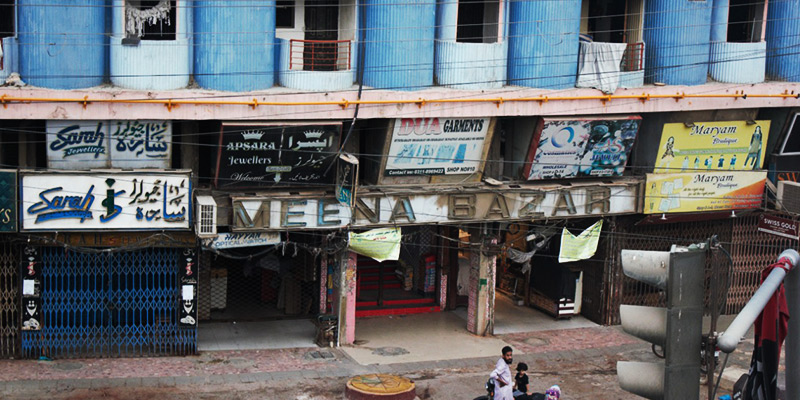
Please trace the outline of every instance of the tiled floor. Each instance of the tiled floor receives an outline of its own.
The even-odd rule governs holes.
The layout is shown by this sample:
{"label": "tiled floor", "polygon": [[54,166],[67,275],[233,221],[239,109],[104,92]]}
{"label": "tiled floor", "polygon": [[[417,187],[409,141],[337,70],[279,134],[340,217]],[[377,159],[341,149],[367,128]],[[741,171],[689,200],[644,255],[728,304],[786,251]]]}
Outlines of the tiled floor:
{"label": "tiled floor", "polygon": [[198,330],[198,351],[266,349],[317,347],[314,342],[316,331],[314,323],[308,319],[299,319],[257,322],[205,322],[200,324]]}

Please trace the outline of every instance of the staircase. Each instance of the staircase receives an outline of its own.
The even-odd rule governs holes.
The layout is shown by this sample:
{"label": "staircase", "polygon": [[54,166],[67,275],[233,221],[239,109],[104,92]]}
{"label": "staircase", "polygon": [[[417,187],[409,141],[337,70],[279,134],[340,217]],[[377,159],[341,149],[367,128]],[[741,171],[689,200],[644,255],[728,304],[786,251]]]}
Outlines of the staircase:
{"label": "staircase", "polygon": [[370,258],[360,256],[358,260],[357,275],[357,286],[356,317],[363,317],[393,315],[403,315],[436,312],[441,311],[434,298],[420,294],[415,290],[405,291],[403,287],[403,280],[394,272],[401,267],[394,261],[385,261],[380,263]]}

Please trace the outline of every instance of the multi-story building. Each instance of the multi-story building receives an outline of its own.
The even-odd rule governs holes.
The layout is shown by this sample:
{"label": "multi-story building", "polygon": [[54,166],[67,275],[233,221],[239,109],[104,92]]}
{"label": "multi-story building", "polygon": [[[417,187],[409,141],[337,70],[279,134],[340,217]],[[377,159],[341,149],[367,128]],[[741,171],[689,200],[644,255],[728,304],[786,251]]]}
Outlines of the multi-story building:
{"label": "multi-story building", "polygon": [[[580,314],[599,323],[616,323],[619,302],[654,303],[658,297],[620,277],[619,248],[665,249],[671,244],[701,241],[716,233],[733,254],[728,310],[735,310],[756,284],[753,272],[787,245],[797,246],[797,231],[780,239],[757,230],[764,206],[767,166],[781,182],[780,206],[796,186],[797,116],[800,68],[799,1],[671,0],[382,1],[284,0],[227,2],[212,0],[0,0],[0,79],[0,162],[3,186],[19,194],[0,198],[3,218],[0,277],[11,284],[0,287],[0,354],[7,356],[188,354],[198,351],[197,325],[232,319],[243,321],[278,317],[331,315],[338,320],[339,343],[353,343],[359,317],[449,310],[467,306],[466,330],[481,335],[492,333],[496,289],[560,318]],[[379,263],[348,248],[347,235],[377,228],[398,228],[402,235],[398,260]],[[603,220],[597,252],[570,262],[559,235],[596,225]]]}

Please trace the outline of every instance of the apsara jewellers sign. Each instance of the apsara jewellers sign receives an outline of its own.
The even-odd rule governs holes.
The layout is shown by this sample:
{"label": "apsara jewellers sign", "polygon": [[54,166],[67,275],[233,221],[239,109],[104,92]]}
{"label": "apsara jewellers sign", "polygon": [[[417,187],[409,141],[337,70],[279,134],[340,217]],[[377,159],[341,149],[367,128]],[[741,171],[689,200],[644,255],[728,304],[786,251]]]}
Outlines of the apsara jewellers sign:
{"label": "apsara jewellers sign", "polygon": [[223,123],[220,138],[217,162],[216,187],[221,188],[244,188],[312,184],[333,184],[337,169],[329,168],[334,161],[338,148],[341,129],[341,124],[329,123],[315,124],[311,123],[293,124]]}
{"label": "apsara jewellers sign", "polygon": [[189,172],[174,173],[133,172],[93,174],[22,172],[20,192],[21,202],[20,210],[23,230],[85,230],[180,229],[189,229],[191,210],[191,181]]}
{"label": "apsara jewellers sign", "polygon": [[96,168],[171,168],[171,142],[172,124],[168,121],[63,121],[47,121],[47,151],[49,168],[54,169],[86,170]]}

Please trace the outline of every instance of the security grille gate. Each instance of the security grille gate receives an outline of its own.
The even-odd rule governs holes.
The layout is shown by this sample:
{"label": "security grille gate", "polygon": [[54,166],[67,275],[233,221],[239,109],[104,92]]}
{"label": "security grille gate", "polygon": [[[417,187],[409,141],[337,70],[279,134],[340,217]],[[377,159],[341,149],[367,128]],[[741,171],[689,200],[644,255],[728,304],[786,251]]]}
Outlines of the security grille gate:
{"label": "security grille gate", "polygon": [[117,357],[194,354],[196,350],[196,328],[179,327],[179,249],[157,248],[121,253],[97,254],[77,253],[58,248],[41,248],[43,285],[42,294],[42,327],[40,331],[22,331],[22,353],[25,358],[44,356],[55,358],[96,357]]}
{"label": "security grille gate", "polygon": [[17,270],[19,262],[13,247],[9,242],[0,243],[0,358],[9,358],[17,356],[19,337],[19,298],[18,287],[19,287]]}

